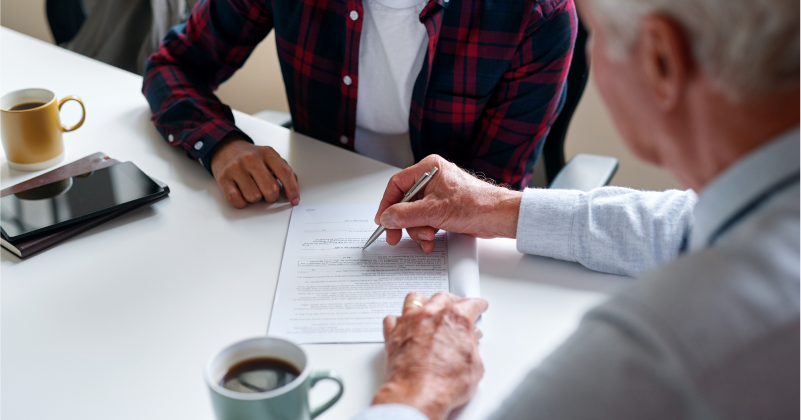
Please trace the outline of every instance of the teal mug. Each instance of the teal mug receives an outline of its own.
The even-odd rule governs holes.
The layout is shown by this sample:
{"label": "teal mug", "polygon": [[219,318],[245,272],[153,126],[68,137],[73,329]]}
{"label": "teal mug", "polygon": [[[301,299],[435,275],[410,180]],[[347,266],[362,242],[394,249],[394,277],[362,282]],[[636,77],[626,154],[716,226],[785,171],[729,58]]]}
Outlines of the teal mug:
{"label": "teal mug", "polygon": [[[342,378],[334,371],[312,371],[306,353],[297,345],[285,340],[269,337],[259,337],[241,341],[224,348],[209,359],[204,370],[204,377],[210,392],[215,413],[217,420],[308,420],[313,419],[336,403],[342,395],[344,388]],[[274,359],[288,364],[297,369],[299,375],[287,384],[265,392],[240,392],[229,389],[222,385],[223,380],[231,369],[253,359]],[[339,392],[327,402],[313,409],[309,405],[309,391],[319,380],[328,379],[338,382]]]}

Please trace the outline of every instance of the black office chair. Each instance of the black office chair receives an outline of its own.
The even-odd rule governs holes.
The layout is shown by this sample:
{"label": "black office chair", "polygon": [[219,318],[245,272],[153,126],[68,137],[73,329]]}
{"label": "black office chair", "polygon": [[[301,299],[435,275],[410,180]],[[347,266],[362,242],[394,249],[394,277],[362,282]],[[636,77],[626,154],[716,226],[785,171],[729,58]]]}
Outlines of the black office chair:
{"label": "black office chair", "polygon": [[587,154],[578,154],[569,162],[565,163],[564,145],[569,125],[575,111],[586,86],[589,76],[589,64],[586,58],[586,45],[588,33],[579,19],[577,37],[567,81],[566,94],[561,113],[553,124],[545,142],[541,155],[534,168],[534,176],[529,186],[533,187],[559,189],[574,189],[586,191],[608,184],[618,168],[618,160],[613,157]]}
{"label": "black office chair", "polygon": [[56,44],[60,45],[70,41],[75,37],[86,19],[87,15],[83,0],[46,0],[46,15]]}

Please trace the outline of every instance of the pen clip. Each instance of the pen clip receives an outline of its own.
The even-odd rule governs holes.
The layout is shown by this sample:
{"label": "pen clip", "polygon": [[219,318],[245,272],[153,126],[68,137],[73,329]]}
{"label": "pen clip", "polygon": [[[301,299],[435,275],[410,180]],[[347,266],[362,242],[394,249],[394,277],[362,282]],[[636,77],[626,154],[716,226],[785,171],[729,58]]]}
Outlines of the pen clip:
{"label": "pen clip", "polygon": [[430,180],[439,169],[435,166],[431,170],[425,173],[406,194],[401,202],[406,202],[415,196]]}
{"label": "pen clip", "polygon": [[416,190],[419,186],[421,184],[430,176],[430,172],[426,172],[423,176],[421,176],[405,195],[404,198],[411,198],[410,194],[416,193]]}

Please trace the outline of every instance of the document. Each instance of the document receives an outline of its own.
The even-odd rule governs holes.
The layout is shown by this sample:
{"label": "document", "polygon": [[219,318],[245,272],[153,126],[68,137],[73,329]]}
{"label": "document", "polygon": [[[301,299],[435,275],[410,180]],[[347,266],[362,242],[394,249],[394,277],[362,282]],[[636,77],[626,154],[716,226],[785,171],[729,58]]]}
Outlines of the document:
{"label": "document", "polygon": [[365,250],[361,248],[377,227],[373,221],[378,204],[347,205],[297,206],[293,208],[268,331],[268,335],[287,339],[297,343],[338,343],[383,342],[383,318],[389,314],[400,315],[405,296],[413,290],[429,296],[442,291],[450,291],[462,296],[479,297],[475,238],[441,232],[436,235],[434,252],[426,254],[406,234],[397,246],[387,245],[384,234]]}

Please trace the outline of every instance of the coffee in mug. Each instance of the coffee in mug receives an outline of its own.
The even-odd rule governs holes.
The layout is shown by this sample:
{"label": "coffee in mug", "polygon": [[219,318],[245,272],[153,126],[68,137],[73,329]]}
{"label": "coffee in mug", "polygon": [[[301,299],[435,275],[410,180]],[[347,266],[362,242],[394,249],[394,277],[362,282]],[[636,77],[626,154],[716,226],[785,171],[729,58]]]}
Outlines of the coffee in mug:
{"label": "coffee in mug", "polygon": [[[204,377],[209,388],[213,407],[218,420],[308,420],[313,419],[336,403],[343,393],[343,383],[341,377],[334,371],[312,371],[306,354],[301,347],[288,341],[270,337],[259,337],[238,342],[229,346],[218,352],[209,359],[204,370]],[[312,409],[309,405],[309,391],[319,381],[325,379],[334,380],[339,386],[339,392],[326,403]]]}
{"label": "coffee in mug", "polygon": [[[45,89],[22,89],[7,94],[0,98],[0,136],[9,166],[13,169],[24,171],[36,171],[56,165],[64,158],[64,149],[62,133],[72,131],[80,127],[85,119],[85,108],[81,99],[72,95],[65,97],[58,101],[54,93]],[[71,100],[78,102],[83,110],[79,123],[69,127],[62,125],[59,118],[59,112],[64,103]]]}
{"label": "coffee in mug", "polygon": [[299,370],[289,363],[282,360],[273,358],[262,357],[260,358],[248,359],[238,363],[231,367],[219,383],[226,389],[238,392],[250,393],[271,391],[286,385],[290,383],[301,374]]}
{"label": "coffee in mug", "polygon": [[28,102],[30,103],[25,103],[18,105],[13,106],[10,110],[13,111],[19,111],[26,110],[39,107],[45,105],[45,103],[43,102]]}

